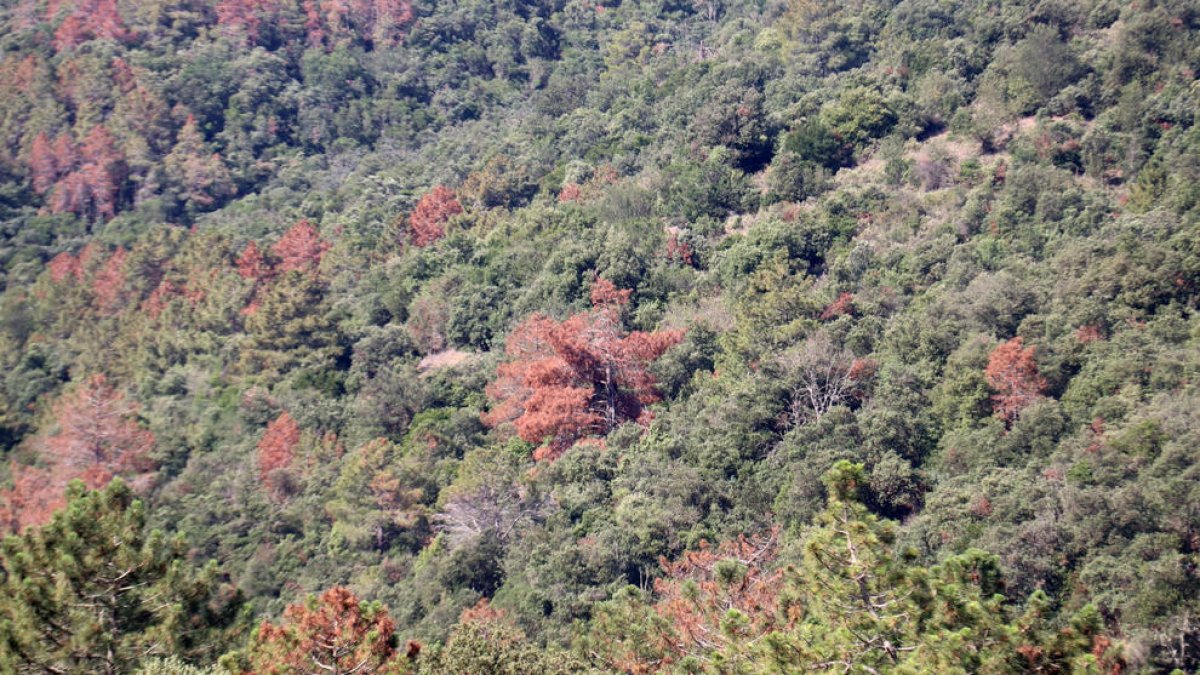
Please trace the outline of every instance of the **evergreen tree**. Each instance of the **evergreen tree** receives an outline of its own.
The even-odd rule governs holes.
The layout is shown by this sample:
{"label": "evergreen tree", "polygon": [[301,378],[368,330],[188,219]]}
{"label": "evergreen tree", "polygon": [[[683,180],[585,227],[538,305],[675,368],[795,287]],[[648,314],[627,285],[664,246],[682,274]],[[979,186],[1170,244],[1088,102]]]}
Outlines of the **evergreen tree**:
{"label": "evergreen tree", "polygon": [[48,524],[5,539],[0,558],[0,671],[16,673],[131,673],[144,659],[175,654],[191,660],[210,660],[220,648],[240,605],[239,595],[220,584],[215,562],[198,571],[188,561],[182,539],[168,540],[157,532],[145,532],[145,508],[119,478],[102,490],[89,492],[77,480],[68,489],[69,504]]}

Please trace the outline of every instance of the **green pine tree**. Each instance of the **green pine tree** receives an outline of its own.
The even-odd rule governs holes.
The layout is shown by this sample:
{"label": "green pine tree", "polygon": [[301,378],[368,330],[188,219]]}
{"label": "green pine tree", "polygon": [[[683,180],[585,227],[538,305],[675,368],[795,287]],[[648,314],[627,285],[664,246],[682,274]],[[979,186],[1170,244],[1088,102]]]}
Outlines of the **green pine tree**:
{"label": "green pine tree", "polygon": [[188,561],[182,539],[169,540],[157,532],[145,532],[145,507],[119,478],[100,491],[88,492],[78,480],[68,488],[69,503],[49,524],[6,539],[0,547],[0,673],[129,673],[147,658],[174,654],[193,661],[213,661],[237,614],[240,596],[220,587],[215,563],[197,571]]}

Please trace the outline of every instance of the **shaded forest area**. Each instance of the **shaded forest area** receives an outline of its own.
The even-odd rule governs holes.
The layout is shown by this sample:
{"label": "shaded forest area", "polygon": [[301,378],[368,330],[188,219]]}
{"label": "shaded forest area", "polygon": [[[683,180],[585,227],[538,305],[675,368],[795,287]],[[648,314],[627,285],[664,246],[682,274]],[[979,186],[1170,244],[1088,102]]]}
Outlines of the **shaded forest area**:
{"label": "shaded forest area", "polygon": [[0,671],[22,673],[360,673],[1195,672],[1200,670],[1200,188],[1200,7],[1186,0],[492,0],[0,0],[0,533]]}

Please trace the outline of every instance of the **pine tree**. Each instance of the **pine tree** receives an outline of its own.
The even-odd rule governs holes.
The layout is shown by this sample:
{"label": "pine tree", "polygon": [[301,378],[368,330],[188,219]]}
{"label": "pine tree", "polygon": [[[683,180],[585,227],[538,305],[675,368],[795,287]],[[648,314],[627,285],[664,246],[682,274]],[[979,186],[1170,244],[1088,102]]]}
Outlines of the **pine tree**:
{"label": "pine tree", "polygon": [[159,532],[145,533],[145,508],[119,478],[100,491],[88,492],[80,481],[68,488],[68,506],[47,525],[5,539],[0,550],[0,671],[12,673],[97,673],[107,675],[132,672],[146,658],[176,654],[191,660],[210,660],[224,647],[225,630],[233,623],[240,603],[240,595],[220,585],[215,563],[197,571],[189,565],[183,539],[166,540]]}
{"label": "pine tree", "polygon": [[45,132],[40,132],[35,137],[30,150],[30,164],[32,185],[36,193],[44,194],[52,188],[58,177],[58,167],[53,147]]}
{"label": "pine tree", "polygon": [[300,428],[290,415],[285,410],[279,417],[270,423],[257,446],[257,457],[260,480],[274,498],[281,499],[285,492],[286,481],[280,472],[286,470],[294,459],[296,447],[300,440]]}
{"label": "pine tree", "polygon": [[1001,344],[991,353],[985,374],[989,384],[997,393],[992,397],[996,416],[1010,424],[1018,418],[1021,412],[1038,398],[1048,385],[1046,379],[1039,374],[1035,359],[1035,347],[1023,348],[1023,340],[1018,336]]}
{"label": "pine tree", "polygon": [[[1091,672],[1100,661],[1116,663],[1098,622],[1090,619],[1095,609],[1083,608],[1067,629],[1057,629],[1035,610],[1016,620],[1002,593],[1004,586],[997,557],[972,548],[932,568],[923,567],[895,548],[896,525],[869,512],[858,494],[867,481],[863,465],[842,460],[824,476],[829,502],[806,537],[799,573],[792,576],[790,610],[798,614],[794,628],[769,635],[755,648],[755,661],[773,672],[796,673],[831,670],[860,673],[997,673],[1020,672],[1026,664],[1032,672]],[[1044,594],[1038,593],[1029,602],[1032,610],[1044,604]]]}
{"label": "pine tree", "polygon": [[347,588],[334,586],[319,596],[310,596],[301,604],[290,605],[284,612],[283,621],[278,625],[267,622],[262,623],[244,654],[238,655],[244,662],[245,671],[263,675],[319,675],[364,675],[407,672],[403,653],[397,650],[395,625],[383,604],[362,602]]}
{"label": "pine tree", "polygon": [[246,347],[242,353],[241,366],[253,372],[281,373],[301,364],[326,365],[340,352],[337,333],[326,313],[327,307],[324,301],[326,286],[312,274],[293,271],[278,277],[267,287],[260,290],[255,300],[256,311],[246,313],[244,324],[246,331]]}
{"label": "pine tree", "polygon": [[271,248],[271,252],[278,261],[278,270],[280,274],[292,271],[315,271],[319,264],[324,253],[330,248],[330,244],[322,240],[313,224],[306,219],[302,219],[287,230],[278,242]]}
{"label": "pine tree", "polygon": [[559,322],[536,313],[515,329],[505,344],[509,361],[498,367],[496,380],[486,390],[495,405],[484,421],[494,427],[511,421],[520,437],[530,443],[546,443],[534,457],[552,460],[580,439],[592,435],[603,436],[622,422],[641,419],[645,406],[659,400],[656,381],[649,371],[649,365],[683,338],[683,330],[625,333],[620,315],[632,292],[616,288],[611,282],[599,278],[590,293],[594,309]]}
{"label": "pine tree", "polygon": [[15,471],[13,488],[0,492],[0,509],[5,515],[0,521],[0,528],[15,530],[46,522],[53,511],[64,505],[63,492],[69,482],[79,478],[91,489],[102,487],[118,475],[135,480],[147,474],[152,465],[149,456],[155,441],[153,434],[137,425],[138,406],[109,384],[105,376],[97,374],[63,397],[53,407],[57,431],[34,444],[43,467],[21,467]]}
{"label": "pine tree", "polygon": [[415,246],[422,247],[429,245],[445,236],[445,223],[452,217],[462,212],[462,207],[453,191],[444,186],[437,186],[420,199],[409,218],[410,234],[411,243]]}
{"label": "pine tree", "polygon": [[469,673],[481,675],[561,675],[590,672],[568,654],[551,647],[541,647],[527,637],[502,611],[493,608],[484,600],[474,607],[463,612],[459,623],[443,648],[427,655],[423,653],[417,661],[420,675],[439,675],[443,673]]}
{"label": "pine tree", "polygon": [[178,134],[175,146],[163,160],[167,175],[178,188],[185,210],[190,214],[210,208],[220,200],[233,194],[234,189],[229,172],[221,156],[212,150],[201,133],[194,115],[189,114]]}

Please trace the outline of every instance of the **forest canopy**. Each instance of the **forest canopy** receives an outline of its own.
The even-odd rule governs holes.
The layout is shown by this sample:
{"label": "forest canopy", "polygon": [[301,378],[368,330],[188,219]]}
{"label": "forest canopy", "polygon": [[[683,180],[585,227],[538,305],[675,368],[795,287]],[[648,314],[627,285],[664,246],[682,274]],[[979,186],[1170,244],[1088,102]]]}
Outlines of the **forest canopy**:
{"label": "forest canopy", "polygon": [[1200,86],[1200,9],[1186,0],[490,0],[4,0],[0,8],[0,546],[0,671],[22,673],[411,673],[1200,672]]}

